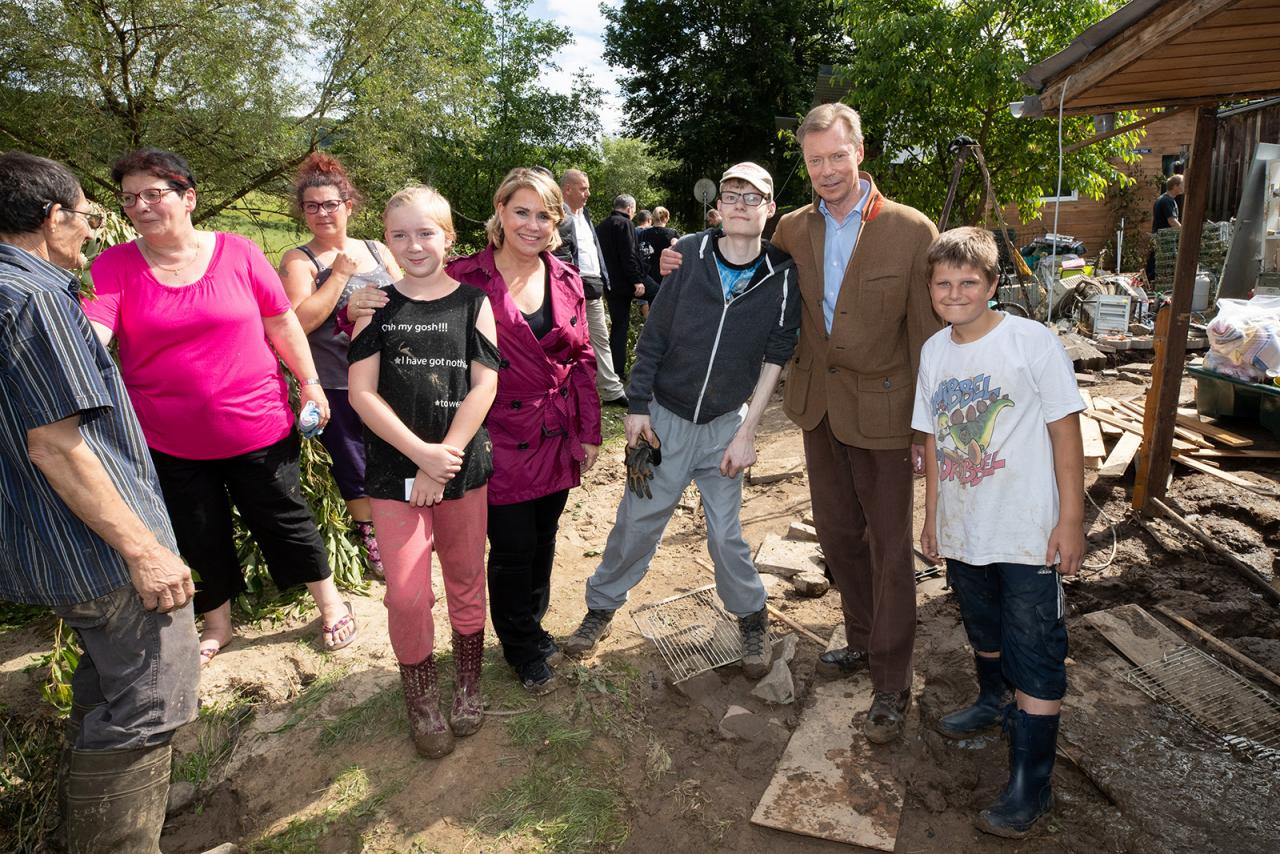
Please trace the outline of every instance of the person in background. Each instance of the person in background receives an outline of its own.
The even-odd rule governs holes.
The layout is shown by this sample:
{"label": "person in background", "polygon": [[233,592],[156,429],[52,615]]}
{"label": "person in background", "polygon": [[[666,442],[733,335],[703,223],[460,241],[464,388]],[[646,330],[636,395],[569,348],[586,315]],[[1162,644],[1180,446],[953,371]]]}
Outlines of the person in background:
{"label": "person in background", "polygon": [[722,222],[722,216],[718,209],[713,207],[708,210],[705,216],[706,226],[709,228],[717,228],[721,226]]}
{"label": "person in background", "polygon": [[315,402],[326,425],[330,411],[304,335],[276,271],[255,243],[236,234],[196,230],[191,217],[197,203],[196,181],[184,158],[169,152],[143,147],[124,156],[112,167],[112,179],[120,186],[119,201],[140,237],[105,249],[91,265],[94,294],[83,306],[103,345],[118,339],[121,371],[153,458],[181,555],[197,574],[195,611],[204,616],[199,655],[206,665],[232,640],[231,600],[246,589],[233,528],[233,504],[264,556],[270,576],[280,590],[305,583],[321,613],[321,642],[326,651],[346,647],[356,638],[356,620],[334,584],[323,541],[302,492],[299,464],[300,442],[280,361],[298,378],[302,403]]}
{"label": "person in background", "polygon": [[382,577],[383,569],[365,485],[365,451],[360,419],[351,406],[348,397],[347,351],[351,339],[335,323],[355,289],[367,286],[386,287],[399,276],[399,269],[387,248],[374,240],[356,240],[347,235],[348,220],[362,199],[339,161],[326,153],[314,152],[300,165],[293,182],[294,202],[313,238],[307,243],[284,252],[279,269],[286,293],[304,331],[330,408],[331,419],[319,438],[330,454],[333,474],[373,573]]}
{"label": "person in background", "polygon": [[653,215],[648,209],[641,209],[636,213],[634,221],[635,228],[638,236],[646,229],[652,226],[653,222]]}
{"label": "person in background", "polygon": [[1168,228],[1181,229],[1179,200],[1183,193],[1184,179],[1181,174],[1173,174],[1167,179],[1164,192],[1157,198],[1153,206],[1153,216],[1152,227],[1153,243],[1147,257],[1146,272],[1148,282],[1152,281],[1156,274],[1156,261],[1155,236],[1161,231]]}
{"label": "person in background", "polygon": [[76,632],[82,651],[72,680],[73,703],[59,760],[57,799],[64,807],[58,849],[74,852],[158,852],[169,788],[172,738],[177,729],[197,716],[198,642],[190,600],[194,589],[190,571],[180,558],[150,456],[116,364],[95,336],[78,302],[80,280],[70,271],[83,266],[82,246],[104,219],[91,209],[74,175],[60,163],[12,150],[0,155],[0,354],[5,392],[0,397],[0,481],[5,486],[0,508],[0,599],[46,606]]}
{"label": "person in background", "polygon": [[645,275],[640,261],[632,219],[636,210],[636,202],[633,196],[623,194],[615,197],[612,212],[596,226],[596,234],[607,269],[609,285],[606,295],[610,317],[610,347],[615,374],[625,382],[629,352],[628,344],[632,301],[645,295]]}
{"label": "person in background", "polygon": [[[399,666],[413,741],[419,754],[434,759],[453,751],[454,737],[474,734],[484,722],[480,680],[483,657],[485,612],[484,550],[487,516],[486,483],[492,472],[491,445],[483,422],[496,393],[499,358],[492,307],[484,293],[451,279],[445,269],[446,253],[455,236],[449,203],[431,188],[416,185],[392,196],[384,211],[385,237],[405,275],[388,290],[389,302],[356,325],[349,355],[351,402],[368,428],[368,483],[372,510],[384,540],[389,635]],[[439,557],[452,632],[456,682],[449,719],[442,715],[434,649],[432,551]]]}
{"label": "person in background", "polygon": [[662,278],[659,267],[661,251],[673,245],[680,236],[678,232],[668,226],[670,215],[668,209],[662,206],[656,206],[653,211],[654,225],[647,229],[639,239],[641,246],[641,256],[645,260],[647,277],[645,299],[651,305],[656,298]]}

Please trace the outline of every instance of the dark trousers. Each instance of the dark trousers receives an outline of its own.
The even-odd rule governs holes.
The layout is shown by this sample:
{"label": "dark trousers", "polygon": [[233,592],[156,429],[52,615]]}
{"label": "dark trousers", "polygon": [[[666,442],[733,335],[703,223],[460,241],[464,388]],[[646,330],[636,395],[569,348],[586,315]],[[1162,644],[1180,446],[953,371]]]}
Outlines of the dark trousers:
{"label": "dark trousers", "polygon": [[145,610],[133,585],[127,585],[89,602],[53,608],[54,612],[77,632],[83,650],[72,679],[74,705],[73,722],[80,718],[74,744],[78,750],[108,750],[150,748],[167,744],[177,728],[196,717],[200,659],[192,609],[189,605],[166,614]]}
{"label": "dark trousers", "polygon": [[264,556],[271,579],[282,590],[303,583],[323,580],[331,574],[323,542],[302,492],[299,467],[300,439],[295,431],[268,447],[230,458],[194,461],[151,450],[181,555],[198,576],[194,605],[197,614],[208,613],[247,589],[234,542],[232,503]]}
{"label": "dark trousers", "polygon": [[620,380],[625,380],[628,357],[628,338],[631,316],[631,305],[634,298],[631,285],[615,285],[606,295],[610,321],[610,346],[614,370]]}
{"label": "dark trousers", "polygon": [[488,578],[490,611],[495,631],[502,645],[504,657],[513,667],[519,668],[543,657],[543,646],[550,636],[540,624],[549,606],[551,577],[559,519],[567,502],[568,489],[516,504],[490,505],[488,520],[489,555]]}
{"label": "dark trousers", "polygon": [[841,595],[848,647],[867,651],[873,685],[878,691],[900,691],[910,686],[916,617],[915,584],[911,547],[912,477],[909,449],[871,450],[844,445],[832,433],[826,417],[816,428],[803,434],[815,526],[828,569]]}

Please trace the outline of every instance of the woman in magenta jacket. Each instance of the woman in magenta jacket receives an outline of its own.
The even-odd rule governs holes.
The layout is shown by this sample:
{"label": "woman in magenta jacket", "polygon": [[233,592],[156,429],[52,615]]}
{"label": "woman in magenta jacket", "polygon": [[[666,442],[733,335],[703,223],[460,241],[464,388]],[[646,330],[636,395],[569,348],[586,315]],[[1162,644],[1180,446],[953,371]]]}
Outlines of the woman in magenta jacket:
{"label": "woman in magenta jacket", "polygon": [[[449,262],[449,276],[485,291],[494,310],[500,356],[497,396],[486,421],[493,445],[493,475],[489,483],[489,597],[491,616],[505,656],[526,689],[539,695],[557,687],[551,666],[562,658],[553,640],[540,623],[548,608],[558,522],[570,491],[595,462],[601,441],[600,404],[595,383],[596,360],[590,344],[583,289],[578,273],[549,254],[559,243],[558,226],[564,211],[560,189],[552,178],[537,170],[518,168],[509,172],[494,196],[495,212],[485,227],[490,244],[479,253]],[[363,289],[352,298],[347,314],[354,321],[386,298],[374,289]]]}

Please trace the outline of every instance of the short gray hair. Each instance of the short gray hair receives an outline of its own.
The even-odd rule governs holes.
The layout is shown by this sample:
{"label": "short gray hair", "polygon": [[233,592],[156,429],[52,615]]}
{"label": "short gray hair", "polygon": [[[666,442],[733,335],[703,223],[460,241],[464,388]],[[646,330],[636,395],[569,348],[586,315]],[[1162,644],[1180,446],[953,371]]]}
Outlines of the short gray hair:
{"label": "short gray hair", "polygon": [[613,210],[628,210],[636,205],[636,200],[634,196],[627,194],[621,194],[615,197],[613,204]]}
{"label": "short gray hair", "polygon": [[858,147],[863,146],[863,136],[859,114],[849,105],[842,103],[825,103],[811,109],[796,130],[796,141],[802,145],[807,133],[824,131],[842,121],[847,127],[851,141]]}

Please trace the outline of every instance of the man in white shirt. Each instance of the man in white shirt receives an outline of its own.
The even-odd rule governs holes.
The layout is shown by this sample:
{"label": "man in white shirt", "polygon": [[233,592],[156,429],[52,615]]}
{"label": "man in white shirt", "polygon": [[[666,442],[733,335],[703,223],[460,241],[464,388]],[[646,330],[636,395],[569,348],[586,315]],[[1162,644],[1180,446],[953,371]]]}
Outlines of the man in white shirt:
{"label": "man in white shirt", "polygon": [[603,297],[608,276],[592,222],[585,208],[590,195],[589,177],[578,169],[568,169],[561,177],[561,187],[565,202],[565,216],[560,226],[561,246],[554,251],[556,257],[576,267],[582,279],[586,298],[586,310],[591,342],[597,361],[597,389],[602,402],[625,408],[628,403],[623,385],[614,369]]}

